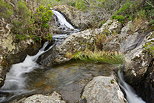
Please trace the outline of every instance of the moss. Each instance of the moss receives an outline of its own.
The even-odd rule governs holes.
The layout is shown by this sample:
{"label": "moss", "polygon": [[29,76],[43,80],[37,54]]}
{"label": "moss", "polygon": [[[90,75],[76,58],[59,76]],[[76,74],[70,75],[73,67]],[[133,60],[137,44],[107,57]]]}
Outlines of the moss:
{"label": "moss", "polygon": [[115,80],[113,79],[109,81],[111,82],[109,83],[114,84],[115,82]]}

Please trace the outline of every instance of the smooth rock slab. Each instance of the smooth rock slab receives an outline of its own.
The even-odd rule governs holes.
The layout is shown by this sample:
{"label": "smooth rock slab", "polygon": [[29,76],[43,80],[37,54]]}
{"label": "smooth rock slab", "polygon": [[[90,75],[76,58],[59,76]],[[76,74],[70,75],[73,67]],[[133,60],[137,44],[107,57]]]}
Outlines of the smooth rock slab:
{"label": "smooth rock slab", "polygon": [[113,76],[108,77],[102,76],[97,76],[99,77],[94,77],[93,80],[88,83],[84,90],[83,95],[82,93],[82,98],[87,100],[87,103],[126,103],[126,99],[125,99],[123,94],[120,89],[119,86]]}

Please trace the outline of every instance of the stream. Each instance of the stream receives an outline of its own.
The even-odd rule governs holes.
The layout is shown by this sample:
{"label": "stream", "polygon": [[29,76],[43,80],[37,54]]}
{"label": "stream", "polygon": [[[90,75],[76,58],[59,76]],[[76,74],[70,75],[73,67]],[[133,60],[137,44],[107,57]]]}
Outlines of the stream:
{"label": "stream", "polygon": [[[36,92],[45,93],[51,93],[56,90],[57,91],[62,95],[63,99],[64,99],[71,102],[69,103],[74,103],[75,101],[80,100],[80,96],[84,87],[93,77],[101,75],[107,76],[111,75],[112,72],[115,66],[113,65],[107,64],[103,64],[85,63],[77,61],[68,63],[64,65],[60,65],[55,67],[49,68],[45,68],[36,63],[37,60],[39,56],[51,49],[52,49],[53,45],[51,45],[48,49],[48,42],[45,42],[43,46],[38,52],[36,55],[32,56],[27,55],[27,56],[23,62],[15,64],[12,65],[9,72],[6,75],[6,79],[3,86],[1,87],[0,92],[0,102],[3,103],[7,103],[19,97],[24,94],[28,94],[31,95]],[[146,103],[134,93],[131,88],[124,80],[122,76],[123,75],[119,73],[120,84],[121,88],[125,91],[127,99],[129,103]],[[79,30],[80,29],[75,29],[64,17],[61,13],[55,10],[52,10],[55,16],[55,20],[57,23],[59,28],[65,31],[78,32]],[[53,36],[53,39],[57,42],[60,40],[67,38],[68,34],[58,34]]]}

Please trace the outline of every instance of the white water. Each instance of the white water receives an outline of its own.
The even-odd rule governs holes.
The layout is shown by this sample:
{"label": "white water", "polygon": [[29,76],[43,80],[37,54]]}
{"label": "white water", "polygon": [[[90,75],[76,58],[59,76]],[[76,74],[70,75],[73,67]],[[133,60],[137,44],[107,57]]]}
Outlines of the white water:
{"label": "white water", "polygon": [[[36,55],[32,56],[27,55],[27,56],[23,62],[12,65],[12,67],[11,67],[9,72],[6,75],[6,79],[4,83],[4,84],[1,89],[4,90],[20,90],[25,89],[25,83],[26,77],[24,76],[25,74],[30,72],[39,67],[39,66],[36,62],[36,61],[40,55],[47,51],[47,49],[45,52],[45,47],[49,44],[46,42]],[[51,47],[48,49],[49,50]]]}
{"label": "white water", "polygon": [[132,87],[124,81],[123,76],[123,74],[119,71],[118,70],[118,74],[120,82],[119,83],[121,88],[125,91],[127,100],[128,100],[128,103],[147,103],[141,99],[143,98],[140,98],[138,95],[137,97],[137,93],[136,95]]}
{"label": "white water", "polygon": [[68,23],[64,16],[62,14],[55,10],[52,10],[52,11],[56,16],[58,18],[58,22],[59,22],[61,27],[66,27],[70,29],[76,29],[69,23]]}

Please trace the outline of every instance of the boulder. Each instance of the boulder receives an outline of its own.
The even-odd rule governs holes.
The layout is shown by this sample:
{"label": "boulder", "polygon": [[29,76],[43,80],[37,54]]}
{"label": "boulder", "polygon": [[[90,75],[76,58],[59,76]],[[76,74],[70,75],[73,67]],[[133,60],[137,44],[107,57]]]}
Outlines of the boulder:
{"label": "boulder", "polygon": [[67,58],[67,54],[71,54],[76,53],[76,52],[85,50],[88,46],[91,47],[93,47],[95,34],[93,30],[88,29],[88,30],[83,31],[76,33],[71,34],[68,38],[65,39],[62,43],[54,45],[53,48],[48,51],[41,56],[38,60],[39,63],[45,66],[51,66],[57,64],[63,63],[70,60],[72,58],[68,57]]}
{"label": "boulder", "polygon": [[94,77],[92,81],[91,81],[86,85],[82,95],[83,100],[84,99],[86,99],[87,103],[126,103],[126,99],[125,99],[123,94],[118,84],[114,78],[113,76],[108,77],[102,76],[97,76],[99,77]]}
{"label": "boulder", "polygon": [[[152,39],[149,38],[153,35],[154,35],[154,33],[150,32],[151,33],[146,34],[146,36],[142,36],[142,34],[138,34],[130,36],[125,40],[125,45],[126,43],[125,47],[126,49],[125,58],[126,64],[125,62],[126,67],[124,71],[125,71],[125,76],[130,79],[128,80],[131,81],[135,82],[135,77],[137,82],[139,80],[144,76],[144,74],[147,72],[149,65],[153,58],[151,53],[149,53],[145,46],[150,42],[151,44]],[[140,37],[137,36],[141,35],[140,36]],[[129,43],[129,47],[128,45]]]}
{"label": "boulder", "polygon": [[65,101],[61,100],[61,95],[56,92],[53,92],[52,94],[48,96],[40,94],[36,94],[31,96],[27,98],[21,99],[22,100],[11,102],[14,103],[67,103]]}

